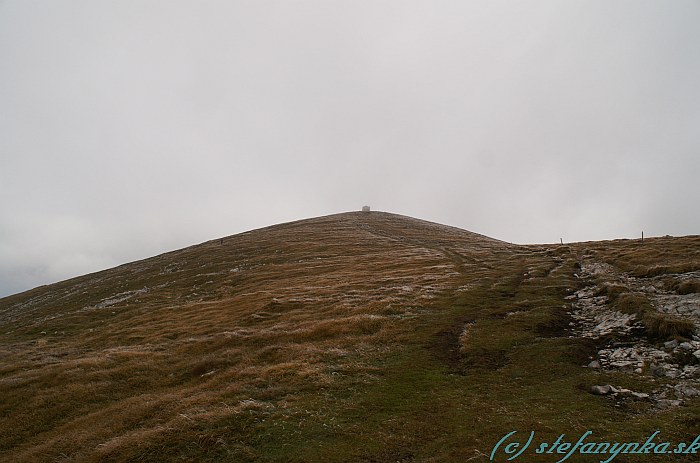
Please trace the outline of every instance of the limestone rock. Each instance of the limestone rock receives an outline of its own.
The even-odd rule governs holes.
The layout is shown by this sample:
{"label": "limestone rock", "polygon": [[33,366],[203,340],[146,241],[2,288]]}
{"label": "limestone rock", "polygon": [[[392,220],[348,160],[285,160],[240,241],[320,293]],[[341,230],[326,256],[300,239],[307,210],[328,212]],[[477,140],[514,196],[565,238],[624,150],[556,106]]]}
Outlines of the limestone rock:
{"label": "limestone rock", "polygon": [[595,395],[607,395],[613,392],[611,386],[609,385],[595,385],[591,387],[591,393]]}
{"label": "limestone rock", "polygon": [[683,403],[681,402],[683,401],[679,400],[661,399],[656,402],[656,406],[659,408],[669,408],[679,406]]}
{"label": "limestone rock", "polygon": [[689,385],[685,384],[679,384],[674,387],[677,396],[682,397],[696,397],[700,396],[700,390],[697,389]]}
{"label": "limestone rock", "polygon": [[674,339],[675,340],[668,341],[664,343],[664,347],[668,349],[675,349],[679,345],[678,341]]}

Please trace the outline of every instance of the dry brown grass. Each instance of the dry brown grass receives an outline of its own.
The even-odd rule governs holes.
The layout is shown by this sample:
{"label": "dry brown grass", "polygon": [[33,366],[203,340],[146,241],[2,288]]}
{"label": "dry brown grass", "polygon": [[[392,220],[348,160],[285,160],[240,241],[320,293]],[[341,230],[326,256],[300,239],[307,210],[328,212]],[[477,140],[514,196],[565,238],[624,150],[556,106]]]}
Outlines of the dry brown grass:
{"label": "dry brown grass", "polygon": [[[524,428],[544,422],[555,427],[587,417],[608,424],[602,405],[578,394],[574,386],[586,372],[561,360],[570,349],[559,325],[564,298],[574,287],[575,256],[584,245],[561,247],[513,246],[460,230],[390,214],[373,213],[337,215],[280,225],[213,241],[0,300],[0,460],[26,462],[81,461],[398,461],[415,452],[415,461],[466,461],[512,424],[493,412],[498,408]],[[594,252],[613,261],[635,250],[622,245],[596,244]],[[473,368],[468,374],[452,374],[452,362]],[[446,344],[434,347],[436,334],[450,333]],[[545,337],[538,334],[539,326],[551,327]],[[480,393],[486,381],[490,394]],[[653,263],[643,259],[633,265]]]}
{"label": "dry brown grass", "polygon": [[648,336],[654,339],[667,339],[673,337],[691,338],[696,329],[695,323],[690,320],[667,314],[649,311],[644,314],[642,320]]}
{"label": "dry brown grass", "polygon": [[597,252],[597,256],[618,268],[636,277],[644,278],[670,274],[683,273],[700,270],[700,236],[694,236],[675,238],[653,238],[645,239],[643,243],[638,240],[623,240],[604,242],[592,244],[588,247],[589,251]]}
{"label": "dry brown grass", "polygon": [[[700,287],[697,279],[682,275],[700,270],[700,235],[680,238],[657,238],[645,239],[643,243],[635,240],[623,240],[594,244],[590,243],[582,253],[612,265],[616,270],[630,276],[650,283],[655,280],[661,282],[660,287],[680,295],[695,293]],[[636,314],[644,325],[648,336],[653,339],[664,339],[672,337],[691,337],[697,328],[693,321],[679,316],[657,312],[647,296],[640,292],[634,292],[615,277],[614,281],[606,281],[604,276],[598,278],[601,289],[598,295],[606,295],[612,307],[623,312]]]}
{"label": "dry brown grass", "polygon": [[681,295],[693,294],[700,293],[700,280],[696,279],[692,279],[680,281],[676,279],[672,279],[667,281],[665,285],[667,289]]}
{"label": "dry brown grass", "polygon": [[615,283],[603,283],[598,291],[597,295],[602,296],[607,296],[609,303],[615,303],[620,296],[626,293],[630,290],[625,286]]}
{"label": "dry brown grass", "polygon": [[143,443],[176,442],[176,446],[197,438],[198,429],[215,428],[223,421],[280,411],[311,391],[323,390],[340,379],[363,383],[377,374],[372,362],[411,335],[405,325],[417,316],[430,311],[435,298],[455,283],[469,263],[456,261],[455,255],[442,250],[443,243],[466,255],[507,247],[501,243],[454,229],[396,216],[373,215],[321,218],[302,223],[286,224],[207,243],[26,293],[0,301],[5,358],[0,377],[0,391],[3,396],[0,450],[16,461],[43,461],[63,455],[82,461],[127,460],[143,453]]}
{"label": "dry brown grass", "polygon": [[654,310],[650,302],[646,296],[640,293],[622,292],[617,295],[612,301],[612,306],[621,312],[629,314],[636,314],[641,317],[646,313]]}
{"label": "dry brown grass", "polygon": [[[611,303],[612,307],[621,312],[629,314],[635,314],[644,326],[646,334],[650,339],[659,339],[663,340],[674,337],[691,338],[695,331],[696,327],[693,321],[676,316],[657,312],[652,305],[647,296],[643,294],[613,290],[613,294],[616,294]],[[620,286],[613,286],[617,288]]]}
{"label": "dry brown grass", "polygon": [[636,277],[645,278],[669,274],[680,274],[700,270],[700,262],[694,261],[686,261],[684,262],[680,262],[670,265],[639,265],[632,270],[631,274]]}

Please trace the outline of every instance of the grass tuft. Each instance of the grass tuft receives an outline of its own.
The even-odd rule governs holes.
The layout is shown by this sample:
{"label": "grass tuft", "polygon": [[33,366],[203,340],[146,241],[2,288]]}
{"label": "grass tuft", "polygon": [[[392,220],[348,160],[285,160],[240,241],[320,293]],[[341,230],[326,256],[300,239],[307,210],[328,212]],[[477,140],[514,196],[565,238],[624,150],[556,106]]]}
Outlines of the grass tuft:
{"label": "grass tuft", "polygon": [[700,263],[691,261],[686,261],[673,264],[649,265],[640,265],[634,268],[631,273],[634,276],[640,278],[647,278],[670,274],[680,274],[700,270]]}
{"label": "grass tuft", "polygon": [[647,337],[651,339],[659,339],[663,340],[674,337],[679,337],[690,338],[693,334],[696,328],[693,321],[672,315],[657,312],[645,295],[638,293],[625,292],[620,294],[611,306],[622,313],[635,314],[639,318],[644,326]]}
{"label": "grass tuft", "polygon": [[609,302],[614,303],[620,295],[629,291],[627,287],[619,284],[605,283],[601,287],[597,293],[598,296],[607,296]]}
{"label": "grass tuft", "polygon": [[700,292],[700,280],[693,279],[691,280],[685,280],[683,281],[673,280],[664,286],[668,289],[675,292],[680,295],[696,294]]}
{"label": "grass tuft", "polygon": [[695,331],[696,327],[692,321],[680,318],[672,315],[655,312],[648,312],[643,315],[642,321],[645,327],[647,336],[652,339],[659,339],[664,340],[673,337],[691,338]]}
{"label": "grass tuft", "polygon": [[617,295],[617,296],[611,306],[622,313],[633,314],[637,314],[641,318],[646,313],[654,310],[651,304],[646,296],[639,293],[624,292]]}

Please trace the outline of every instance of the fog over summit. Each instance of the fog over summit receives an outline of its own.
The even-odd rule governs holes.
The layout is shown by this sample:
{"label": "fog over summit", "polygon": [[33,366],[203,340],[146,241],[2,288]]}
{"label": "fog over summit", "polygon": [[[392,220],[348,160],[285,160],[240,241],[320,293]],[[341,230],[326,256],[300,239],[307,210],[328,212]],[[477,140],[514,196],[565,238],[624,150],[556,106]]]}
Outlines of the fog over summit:
{"label": "fog over summit", "polygon": [[700,216],[694,213],[698,196],[700,95],[700,5],[693,1],[553,1],[531,2],[477,1],[200,2],[107,2],[6,0],[0,3],[0,271],[0,296],[219,237],[287,221],[359,209],[363,205],[455,226],[514,243],[546,243],[661,235],[699,234]]}

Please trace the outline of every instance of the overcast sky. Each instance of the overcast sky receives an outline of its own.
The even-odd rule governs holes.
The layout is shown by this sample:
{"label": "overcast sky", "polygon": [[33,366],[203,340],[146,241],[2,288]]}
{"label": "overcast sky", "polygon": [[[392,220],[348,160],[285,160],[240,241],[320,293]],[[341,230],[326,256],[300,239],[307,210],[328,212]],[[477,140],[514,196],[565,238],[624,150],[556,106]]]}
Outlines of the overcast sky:
{"label": "overcast sky", "polygon": [[359,209],[363,205],[456,226],[516,243],[595,240],[648,235],[700,234],[700,3],[696,0],[539,1],[333,0],[293,1],[0,0],[0,296],[234,233],[291,220]]}

